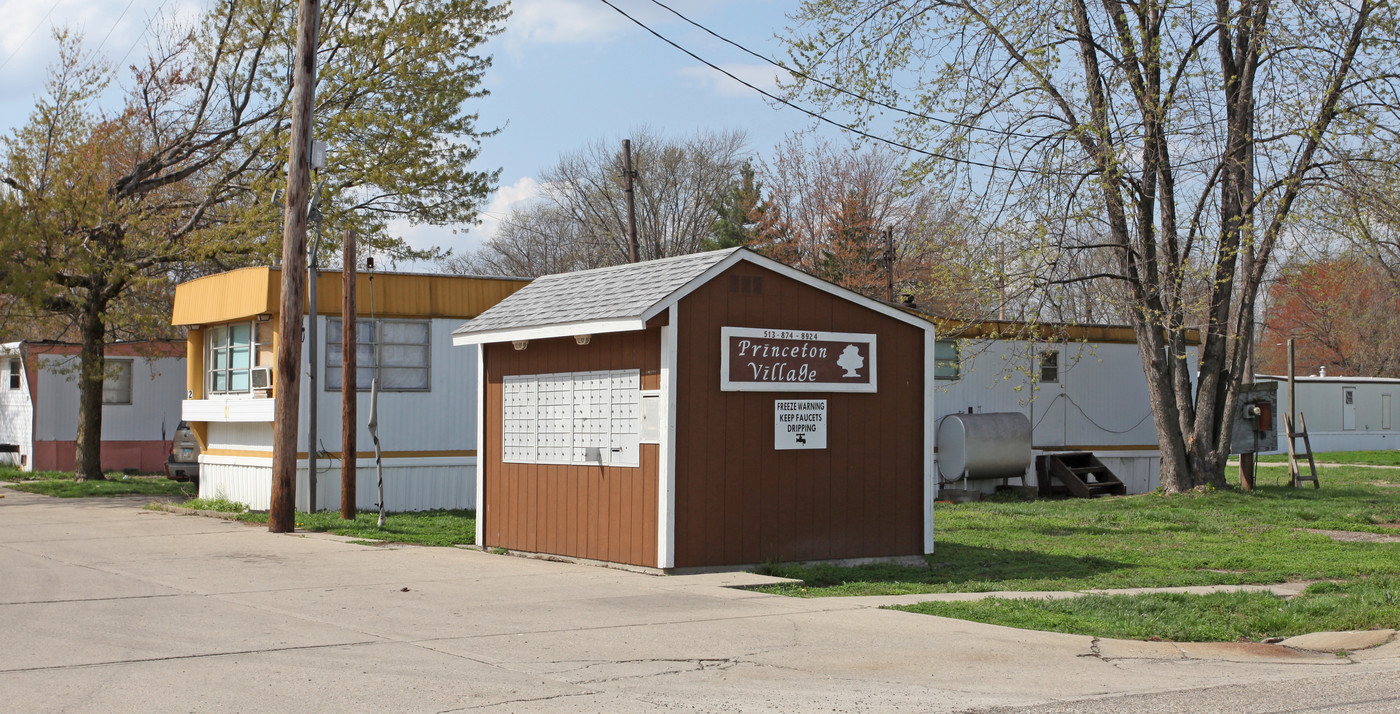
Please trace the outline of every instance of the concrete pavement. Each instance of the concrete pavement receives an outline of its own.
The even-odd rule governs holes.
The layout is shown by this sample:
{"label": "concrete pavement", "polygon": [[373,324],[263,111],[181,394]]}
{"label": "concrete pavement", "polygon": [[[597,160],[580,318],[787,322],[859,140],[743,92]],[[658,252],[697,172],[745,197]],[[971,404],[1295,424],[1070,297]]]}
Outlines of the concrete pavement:
{"label": "concrete pavement", "polygon": [[137,500],[61,500],[4,489],[0,516],[0,711],[460,711],[517,712],[550,711],[1122,711],[1296,711],[1326,706],[1340,712],[1400,710],[1400,642],[1341,655],[1255,643],[1195,645],[1122,641],[1027,631],[879,609],[859,599],[793,599],[726,587],[760,579],[745,573],[660,577],[610,569],[501,556],[461,549],[364,546],[326,535],[281,535],[227,521],[142,510]]}

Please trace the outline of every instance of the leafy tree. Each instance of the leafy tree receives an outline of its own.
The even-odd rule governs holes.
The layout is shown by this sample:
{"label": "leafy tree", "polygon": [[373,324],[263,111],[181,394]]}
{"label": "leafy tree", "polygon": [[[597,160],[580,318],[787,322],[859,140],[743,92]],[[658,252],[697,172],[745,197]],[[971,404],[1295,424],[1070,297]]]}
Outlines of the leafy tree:
{"label": "leafy tree", "polygon": [[747,160],[740,169],[739,182],[720,198],[715,207],[718,216],[713,225],[711,237],[704,239],[701,246],[704,250],[720,250],[751,245],[757,238],[757,230],[767,206],[762,202],[762,184],[756,180],[753,164]]}
{"label": "leafy tree", "polygon": [[[112,112],[93,107],[111,75],[102,60],[82,51],[79,38],[61,34],[62,55],[28,124],[4,140],[0,286],[0,291],[22,304],[72,320],[81,348],[77,477],[99,479],[103,348],[119,324],[147,333],[167,324],[171,280],[280,255],[281,204],[277,191],[285,182],[295,1],[291,0],[234,0],[218,4],[192,29],[173,31],[157,40],[148,59],[133,68],[121,108]],[[392,256],[426,257],[437,253],[413,251],[386,229],[391,217],[430,223],[471,221],[497,174],[470,168],[482,132],[462,104],[485,93],[477,87],[490,60],[474,53],[506,16],[505,9],[482,0],[366,0],[325,4],[319,40],[316,136],[336,148],[319,180],[322,211],[334,237],[341,227],[356,227],[373,248]],[[334,239],[322,248],[334,252]]]}
{"label": "leafy tree", "polygon": [[[790,60],[807,77],[841,77],[841,88],[799,77],[792,89],[831,111],[848,108],[857,127],[890,132],[925,153],[917,166],[924,174],[951,175],[973,188],[993,229],[1010,220],[1033,227],[1033,243],[1010,247],[1071,270],[1039,275],[1043,288],[1081,281],[1115,285],[1139,344],[1161,453],[1162,484],[1168,491],[1223,485],[1234,406],[1251,351],[1256,299],[1300,198],[1331,177],[1327,167],[1375,160],[1397,128],[1395,79],[1400,70],[1395,9],[1384,0],[1343,3],[1254,0],[1189,3],[1058,0],[1036,3],[984,2],[980,0],[861,0],[845,3],[806,0],[794,16]],[[1058,256],[1108,251],[1113,263],[1088,274]],[[1200,328],[1199,375],[1187,357],[1187,330]],[[896,126],[882,124],[883,111],[899,114]]]}
{"label": "leafy tree", "polygon": [[1287,266],[1269,287],[1269,307],[1259,342],[1257,370],[1269,374],[1286,374],[1287,352],[1282,343],[1291,338],[1295,340],[1298,367],[1309,372],[1325,366],[1329,375],[1373,377],[1400,377],[1400,351],[1395,350],[1400,341],[1400,287],[1391,282],[1385,269],[1373,261],[1359,256],[1340,258]]}

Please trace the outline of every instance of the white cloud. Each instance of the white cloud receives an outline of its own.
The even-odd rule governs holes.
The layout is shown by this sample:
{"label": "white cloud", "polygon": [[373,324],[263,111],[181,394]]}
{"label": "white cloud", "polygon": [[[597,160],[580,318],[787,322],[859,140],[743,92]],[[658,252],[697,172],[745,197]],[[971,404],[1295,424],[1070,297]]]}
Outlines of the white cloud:
{"label": "white cloud", "polygon": [[[391,234],[399,236],[411,247],[420,249],[436,247],[453,249],[454,254],[464,254],[480,247],[491,238],[516,204],[529,201],[541,193],[541,185],[532,177],[523,177],[513,184],[498,188],[488,205],[481,213],[479,223],[474,226],[446,226],[416,225],[404,220],[391,221],[388,227]],[[431,263],[400,263],[393,268],[402,271],[432,271],[436,269]]]}
{"label": "white cloud", "polygon": [[[739,96],[758,96],[754,90],[706,65],[697,65],[682,68],[676,72],[679,76],[720,96],[732,97]],[[723,70],[755,87],[776,94],[778,90],[778,75],[786,71],[769,64],[752,64],[732,63],[718,65]]]}
{"label": "white cloud", "polygon": [[[511,0],[512,15],[506,23],[505,37],[508,45],[535,44],[569,44],[600,43],[613,40],[620,32],[628,30],[646,33],[616,10],[596,0]],[[668,33],[676,27],[688,27],[675,15],[645,0],[613,0],[617,8],[650,27]],[[668,4],[679,12],[700,21],[720,6],[731,4],[733,0],[672,0]],[[643,41],[651,42],[655,39],[647,36]]]}
{"label": "white cloud", "polygon": [[540,195],[542,188],[541,184],[533,178],[528,176],[520,179],[513,184],[499,188],[486,208],[482,213],[480,223],[466,234],[471,249],[475,249],[494,236],[502,223],[509,215],[511,209],[517,205],[531,200]]}
{"label": "white cloud", "polygon": [[595,0],[513,0],[512,5],[512,16],[507,22],[507,35],[522,43],[559,44],[600,42],[607,40],[630,23],[618,13]]}

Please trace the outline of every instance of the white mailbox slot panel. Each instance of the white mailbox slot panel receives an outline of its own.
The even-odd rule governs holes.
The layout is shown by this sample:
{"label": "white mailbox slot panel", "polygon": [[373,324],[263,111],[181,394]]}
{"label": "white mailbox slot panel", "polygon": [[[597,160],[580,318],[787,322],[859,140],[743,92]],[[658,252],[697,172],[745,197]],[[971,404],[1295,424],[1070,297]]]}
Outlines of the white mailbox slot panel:
{"label": "white mailbox slot panel", "polygon": [[503,461],[511,463],[601,465],[636,467],[640,465],[641,398],[639,369],[506,376],[503,385]]}

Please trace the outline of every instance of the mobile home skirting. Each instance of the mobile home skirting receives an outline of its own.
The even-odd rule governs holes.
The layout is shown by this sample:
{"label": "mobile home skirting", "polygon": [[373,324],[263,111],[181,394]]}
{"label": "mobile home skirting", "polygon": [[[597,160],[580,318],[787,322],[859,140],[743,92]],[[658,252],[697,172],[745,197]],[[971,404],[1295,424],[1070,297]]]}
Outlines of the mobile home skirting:
{"label": "mobile home skirting", "polygon": [[[475,508],[476,456],[449,457],[383,458],[386,509],[392,512]],[[272,479],[272,458],[270,452],[266,457],[246,456],[200,455],[200,498],[221,498],[246,504],[253,510],[269,510]],[[318,510],[337,510],[340,505],[341,468],[339,458],[324,457],[318,461],[317,506]],[[361,457],[356,460],[356,508],[373,510],[378,508],[377,476],[374,459]],[[307,460],[299,458],[296,483],[297,509],[306,511],[309,488]]]}

